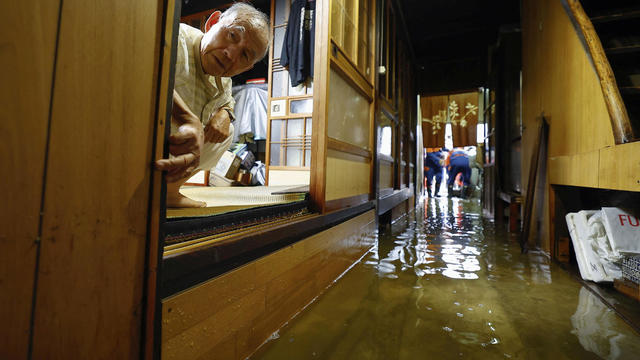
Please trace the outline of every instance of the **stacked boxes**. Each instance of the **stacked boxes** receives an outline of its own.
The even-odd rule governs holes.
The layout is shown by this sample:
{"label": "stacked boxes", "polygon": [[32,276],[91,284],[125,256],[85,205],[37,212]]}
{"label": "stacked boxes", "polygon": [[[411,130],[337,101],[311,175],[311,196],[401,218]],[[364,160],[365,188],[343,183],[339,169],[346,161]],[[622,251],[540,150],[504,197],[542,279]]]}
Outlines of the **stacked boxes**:
{"label": "stacked boxes", "polygon": [[629,256],[623,258],[622,263],[622,272],[623,278],[632,282],[636,284],[640,285],[640,256]]}

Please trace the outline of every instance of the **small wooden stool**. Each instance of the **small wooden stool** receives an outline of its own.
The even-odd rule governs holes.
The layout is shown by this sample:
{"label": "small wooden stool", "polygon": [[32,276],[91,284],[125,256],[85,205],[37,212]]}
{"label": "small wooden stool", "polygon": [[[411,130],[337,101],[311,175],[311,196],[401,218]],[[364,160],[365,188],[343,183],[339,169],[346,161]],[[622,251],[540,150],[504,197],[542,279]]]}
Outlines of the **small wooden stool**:
{"label": "small wooden stool", "polygon": [[521,228],[520,223],[520,210],[522,203],[522,196],[518,194],[499,191],[498,196],[496,203],[496,222],[501,225],[503,221],[505,203],[508,204],[509,209],[508,216],[509,221],[508,230],[509,232],[513,232],[520,231]]}

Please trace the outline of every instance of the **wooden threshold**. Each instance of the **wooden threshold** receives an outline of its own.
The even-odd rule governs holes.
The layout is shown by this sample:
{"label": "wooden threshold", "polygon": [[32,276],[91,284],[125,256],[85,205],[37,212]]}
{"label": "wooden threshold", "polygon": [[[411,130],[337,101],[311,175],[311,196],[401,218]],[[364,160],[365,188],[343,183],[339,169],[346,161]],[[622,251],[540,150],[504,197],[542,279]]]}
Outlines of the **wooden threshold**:
{"label": "wooden threshold", "polygon": [[211,216],[194,217],[173,219],[164,223],[165,245],[170,245],[193,239],[206,237],[231,231],[240,228],[244,228],[252,226],[257,223],[263,223],[267,221],[291,214],[295,214],[307,209],[308,205],[308,199],[290,203],[263,206],[235,211],[228,212]]}
{"label": "wooden threshold", "polygon": [[360,194],[362,195],[357,195],[345,198],[338,199],[332,200],[326,202],[326,207],[327,211],[332,211],[340,209],[347,207],[359,205],[367,202],[371,199],[369,194]]}
{"label": "wooden threshold", "polygon": [[161,275],[161,297],[166,297],[208,280],[247,263],[350,219],[374,208],[374,201],[369,202],[324,214],[312,214],[290,221],[269,226],[258,224],[234,236],[219,235],[219,241],[215,241],[215,237],[211,237],[205,245],[197,247],[190,246],[186,251],[171,251],[171,255],[165,255],[163,259],[163,271]]}
{"label": "wooden threshold", "polygon": [[398,190],[394,190],[390,195],[383,197],[378,200],[378,214],[380,215],[392,209],[404,201],[410,198],[413,191],[413,187],[408,187]]}

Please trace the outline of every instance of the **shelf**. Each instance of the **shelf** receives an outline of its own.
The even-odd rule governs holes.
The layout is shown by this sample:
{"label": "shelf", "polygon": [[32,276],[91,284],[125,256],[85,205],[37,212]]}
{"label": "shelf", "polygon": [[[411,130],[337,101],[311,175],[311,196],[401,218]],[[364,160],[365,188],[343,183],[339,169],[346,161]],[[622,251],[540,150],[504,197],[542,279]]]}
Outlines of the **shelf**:
{"label": "shelf", "polygon": [[605,49],[605,53],[608,55],[626,54],[633,53],[640,53],[640,44],[635,44],[637,45],[625,46],[609,48]]}
{"label": "shelf", "polygon": [[631,19],[640,18],[640,9],[636,8],[630,9],[617,9],[610,12],[601,14],[591,17],[591,20],[594,25],[597,24],[620,21]]}

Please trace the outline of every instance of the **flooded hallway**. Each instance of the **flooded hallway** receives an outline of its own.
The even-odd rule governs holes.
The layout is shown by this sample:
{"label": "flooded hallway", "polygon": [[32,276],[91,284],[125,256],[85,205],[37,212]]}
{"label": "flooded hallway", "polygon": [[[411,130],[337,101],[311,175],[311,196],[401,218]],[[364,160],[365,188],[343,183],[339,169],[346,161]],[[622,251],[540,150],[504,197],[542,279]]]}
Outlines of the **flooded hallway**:
{"label": "flooded hallway", "polygon": [[595,295],[541,252],[534,250],[522,255],[515,235],[496,228],[492,222],[482,218],[479,200],[438,197],[423,200],[425,205],[376,236],[378,244],[323,294],[270,339],[252,359],[270,360],[289,359],[517,359],[637,359],[640,353],[640,336]]}
{"label": "flooded hallway", "polygon": [[138,0],[134,1],[30,0],[0,2],[0,134],[0,292],[0,360],[81,359],[197,360],[640,359],[640,0]]}

